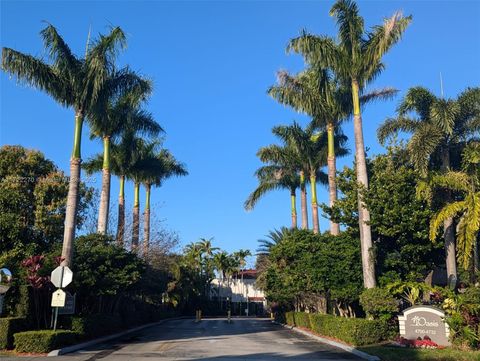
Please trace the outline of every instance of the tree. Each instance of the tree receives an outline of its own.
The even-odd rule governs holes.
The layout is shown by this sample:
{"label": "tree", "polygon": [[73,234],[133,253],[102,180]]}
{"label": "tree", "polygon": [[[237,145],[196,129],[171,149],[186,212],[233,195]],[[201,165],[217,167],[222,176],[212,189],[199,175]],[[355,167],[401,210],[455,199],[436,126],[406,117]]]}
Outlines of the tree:
{"label": "tree", "polygon": [[268,191],[288,186],[290,190],[291,200],[292,226],[296,221],[296,198],[294,204],[293,194],[297,187],[293,188],[298,173],[298,184],[300,188],[300,194],[302,221],[302,229],[308,229],[307,197],[305,181],[305,173],[301,166],[301,162],[295,149],[285,143],[282,145],[271,145],[260,148],[257,154],[261,161],[268,164],[264,167],[256,171],[257,177],[261,178],[259,187],[251,194],[245,203],[245,207],[249,209],[255,205],[259,198]]}
{"label": "tree", "polygon": [[[328,177],[321,169],[327,162],[327,137],[325,133],[314,133],[312,128],[303,129],[295,122],[290,126],[278,126],[273,128],[273,132],[284,142],[295,150],[297,157],[301,163],[301,169],[309,175],[311,190],[311,198],[313,225],[313,232],[318,234],[320,230],[319,223],[317,193],[316,185],[318,180],[324,184],[328,184]],[[347,141],[345,137],[337,136],[337,141],[342,143],[338,144],[339,148],[337,154],[339,156],[347,154],[347,150],[339,147]]]}
{"label": "tree", "polygon": [[319,235],[306,230],[298,230],[290,232],[271,248],[268,256],[269,262],[266,270],[265,293],[270,301],[286,304],[293,304],[297,310],[308,310],[312,312],[325,311],[325,300],[330,297],[335,300],[341,315],[346,316],[354,316],[351,305],[358,297],[362,288],[360,254],[357,240],[344,233],[340,236],[332,236],[327,234]]}
{"label": "tree", "polygon": [[[136,159],[134,156],[136,148],[141,147],[143,140],[137,135],[135,130],[130,129],[124,131],[119,140],[113,140],[110,144],[109,165],[111,172],[119,177],[119,187],[118,210],[116,238],[118,246],[124,246],[125,224],[125,196],[124,189],[127,176],[130,173]],[[82,167],[90,174],[103,170],[103,154],[96,154],[84,163]]]}
{"label": "tree", "polygon": [[291,203],[291,207],[292,229],[297,228],[296,194],[296,190],[299,185],[299,177],[293,169],[291,169],[277,165],[267,165],[259,168],[255,173],[256,177],[258,178],[259,184],[256,189],[252,192],[244,203],[244,207],[248,210],[253,209],[259,199],[269,191],[280,189],[286,189],[290,191]]}
{"label": "tree", "polygon": [[339,174],[337,178],[338,186],[342,195],[331,210],[327,206],[323,210],[343,225],[347,234],[354,239],[359,239],[357,195],[360,187],[361,195],[371,212],[371,222],[372,236],[375,241],[373,250],[376,261],[376,272],[379,276],[378,281],[381,286],[398,281],[416,281],[424,278],[429,272],[442,264],[442,251],[438,243],[434,243],[429,240],[428,231],[429,223],[434,212],[427,202],[417,198],[416,191],[417,185],[421,178],[414,168],[405,149],[401,146],[388,148],[387,154],[377,156],[367,161],[370,184],[368,190],[358,186],[355,169],[346,167]]}
{"label": "tree", "polygon": [[[353,111],[351,89],[340,82],[328,68],[310,67],[294,76],[285,71],[278,72],[278,85],[269,88],[268,94],[281,103],[290,106],[298,112],[302,112],[310,116],[312,120],[312,125],[322,131],[326,130],[328,137],[328,154],[327,158],[330,208],[332,207],[337,199],[336,180],[335,133],[341,134],[340,124],[347,119]],[[360,102],[365,103],[373,100],[389,98],[397,91],[390,87],[370,92],[360,97]],[[330,219],[330,232],[337,236],[340,230],[338,224]]]}
{"label": "tree", "polygon": [[[98,105],[91,113],[89,117],[91,136],[102,139],[103,143],[102,183],[100,203],[97,229],[98,233],[105,234],[107,231],[110,197],[110,160],[111,144],[112,138],[120,136],[122,132],[131,129],[151,135],[157,135],[162,129],[154,120],[152,116],[139,108],[140,102],[144,101],[151,92],[152,88],[151,82],[142,78],[128,69],[125,69],[120,72],[131,78],[130,83],[128,88],[120,89],[121,93],[111,93],[110,89],[105,89],[108,93],[103,100],[103,104]],[[118,71],[111,75],[112,79],[118,78]]]}
{"label": "tree", "polygon": [[[355,156],[357,175],[357,180],[363,187],[368,188],[368,182],[362,120],[359,97],[366,85],[374,79],[383,69],[382,58],[394,44],[398,42],[406,28],[411,21],[411,16],[405,18],[398,12],[391,17],[385,20],[383,25],[374,27],[371,31],[365,34],[364,20],[360,15],[356,3],[350,0],[338,0],[331,8],[330,13],[336,20],[339,30],[338,43],[330,38],[317,36],[304,32],[301,36],[291,40],[288,49],[303,54],[309,64],[332,69],[342,82],[351,84],[353,106],[355,145],[356,150]],[[359,222],[362,253],[363,275],[365,287],[372,288],[376,286],[374,259],[370,256],[372,245],[370,225],[370,214],[359,194],[358,202],[359,212]]]}
{"label": "tree", "polygon": [[[461,149],[465,146],[465,140],[480,130],[480,88],[473,88],[465,90],[456,100],[439,98],[423,87],[415,87],[410,89],[400,103],[397,109],[398,117],[387,119],[378,130],[378,136],[381,143],[401,132],[406,132],[412,134],[407,146],[411,161],[422,176],[426,176],[429,169],[446,173],[451,169],[458,168]],[[443,220],[447,271],[449,282],[456,282],[457,274],[456,267],[454,217],[448,217]],[[452,202],[452,193],[446,189],[441,198],[447,203]]]}
{"label": "tree", "polygon": [[[64,175],[51,160],[47,159],[41,152],[24,148],[20,146],[1,146],[0,151],[0,240],[0,263],[10,267],[14,272],[23,259],[49,250],[63,239],[63,221],[65,216],[68,190],[68,181]],[[80,182],[77,228],[82,227],[86,214],[91,205],[91,201],[93,190]]]}
{"label": "tree", "polygon": [[84,118],[101,102],[100,97],[110,93],[114,93],[129,83],[130,78],[121,73],[114,80],[108,75],[114,67],[118,49],[125,47],[126,41],[125,35],[119,27],[112,28],[109,35],[105,36],[101,35],[90,47],[88,40],[85,58],[79,58],[74,55],[67,44],[52,25],[47,25],[41,32],[45,48],[48,52],[51,63],[45,63],[40,59],[9,48],[2,48],[2,69],[14,76],[20,81],[46,92],[55,100],[64,106],[72,107],[75,112],[75,126],[73,148],[70,164],[70,177],[65,222],[64,237],[62,255],[63,260],[62,265],[68,266],[72,264],[73,246],[77,219],[79,185],[80,181],[81,147],[81,135]]}
{"label": "tree", "polygon": [[162,149],[157,154],[153,154],[148,158],[144,160],[142,180],[146,191],[146,197],[144,215],[144,231],[143,252],[145,258],[147,256],[149,250],[150,234],[150,205],[151,187],[153,186],[160,187],[166,179],[175,176],[186,176],[188,173],[184,165],[176,160],[172,154],[167,149]]}
{"label": "tree", "polygon": [[438,231],[441,225],[449,218],[458,217],[457,236],[457,243],[458,261],[466,271],[472,265],[475,272],[479,269],[478,263],[477,244],[477,240],[480,228],[480,143],[476,142],[471,142],[465,149],[463,153],[463,171],[449,171],[443,174],[434,174],[430,180],[428,185],[419,191],[425,196],[431,200],[432,188],[441,188],[450,190],[458,194],[456,200],[452,200],[448,203],[433,216],[430,225],[430,238],[432,241],[436,240]]}

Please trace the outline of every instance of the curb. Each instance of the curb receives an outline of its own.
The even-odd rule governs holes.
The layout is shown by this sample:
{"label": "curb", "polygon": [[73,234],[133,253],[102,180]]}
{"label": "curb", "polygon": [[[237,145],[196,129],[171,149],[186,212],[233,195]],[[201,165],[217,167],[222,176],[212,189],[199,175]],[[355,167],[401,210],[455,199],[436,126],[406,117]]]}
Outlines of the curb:
{"label": "curb", "polygon": [[140,326],[117,333],[88,341],[78,344],[66,347],[49,352],[47,356],[52,357],[58,356],[73,352],[93,346],[97,344],[102,343],[116,339],[124,336],[150,327],[159,325],[169,321],[184,319],[189,319],[192,317],[177,317],[173,318],[169,318],[158,321]]}
{"label": "curb", "polygon": [[380,361],[381,359],[377,356],[371,355],[367,353],[358,350],[354,347],[346,345],[342,343],[321,337],[304,330],[296,328],[295,326],[291,326],[284,324],[279,323],[273,320],[272,322],[297,333],[307,336],[316,340],[317,341],[327,344],[331,346],[339,348],[345,351],[353,354],[363,359],[370,361]]}

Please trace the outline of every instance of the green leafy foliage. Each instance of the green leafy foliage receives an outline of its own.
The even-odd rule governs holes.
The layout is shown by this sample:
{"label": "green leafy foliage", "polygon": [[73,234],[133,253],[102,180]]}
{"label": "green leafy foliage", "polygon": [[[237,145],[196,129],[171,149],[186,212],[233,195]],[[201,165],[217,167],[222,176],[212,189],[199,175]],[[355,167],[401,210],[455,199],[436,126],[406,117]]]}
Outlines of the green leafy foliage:
{"label": "green leafy foliage", "polygon": [[350,303],[356,300],[362,289],[361,266],[358,241],[345,234],[338,236],[332,236],[328,234],[316,235],[309,231],[299,230],[286,234],[282,240],[270,248],[269,263],[266,273],[266,297],[271,301],[290,303],[298,302],[316,308],[313,304],[309,305],[308,299],[314,300],[316,295],[324,295],[329,294],[331,298],[341,302]]}
{"label": "green leafy foliage", "polygon": [[387,289],[383,288],[373,288],[369,289],[365,289],[360,296],[360,303],[363,309],[368,316],[374,319],[388,320],[392,318],[394,314],[398,312],[399,308],[398,302],[391,294]]}
{"label": "green leafy foliage", "polygon": [[[370,184],[368,190],[362,190],[362,194],[371,214],[371,226],[376,258],[376,266],[379,276],[380,285],[385,285],[394,281],[405,280],[414,281],[425,276],[426,272],[444,263],[442,244],[430,242],[428,232],[430,219],[433,214],[432,210],[425,201],[418,200],[416,196],[416,186],[420,178],[415,171],[403,149],[399,147],[390,149],[388,154],[377,156],[368,163]],[[357,184],[354,168],[345,168],[339,174],[337,179],[338,187],[343,195],[336,203],[332,210],[324,205],[325,212],[347,227],[346,232],[358,238],[358,225]]]}
{"label": "green leafy foliage", "polygon": [[0,349],[9,349],[13,348],[14,342],[14,334],[22,331],[26,330],[28,323],[26,318],[20,317],[9,317],[5,318],[0,318]]}
{"label": "green leafy foliage", "polygon": [[[20,146],[1,146],[0,151],[0,240],[0,264],[7,266],[17,275],[20,261],[32,255],[47,251],[56,243],[60,242],[63,236],[63,223],[65,215],[66,199],[68,191],[68,181],[63,173],[59,171],[52,161],[46,159],[41,152],[24,148]],[[82,183],[80,187],[80,197],[77,227],[81,227],[90,204],[92,194],[92,190]]]}
{"label": "green leafy foliage", "polygon": [[288,325],[307,328],[320,335],[334,338],[356,346],[375,344],[392,337],[394,333],[392,329],[385,321],[377,320],[369,320],[357,318],[350,318],[338,317],[330,315],[323,315],[314,313],[294,312],[287,312],[285,316]]}
{"label": "green leafy foliage", "polygon": [[459,346],[474,348],[478,348],[480,344],[480,288],[475,287],[471,287],[466,289],[464,293],[445,299],[442,305],[447,315],[446,320],[450,327],[452,341]]}
{"label": "green leafy foliage", "polygon": [[32,353],[45,353],[66,346],[73,344],[78,340],[78,334],[71,331],[65,331],[42,330],[38,331],[29,331],[16,333],[14,336],[15,349],[17,352]]}

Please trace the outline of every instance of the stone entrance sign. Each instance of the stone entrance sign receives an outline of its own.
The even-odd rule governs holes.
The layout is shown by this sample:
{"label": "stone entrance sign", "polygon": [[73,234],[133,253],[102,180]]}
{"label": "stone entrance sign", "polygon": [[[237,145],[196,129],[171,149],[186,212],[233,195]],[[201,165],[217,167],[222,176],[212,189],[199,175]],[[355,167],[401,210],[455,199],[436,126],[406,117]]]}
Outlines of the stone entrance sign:
{"label": "stone entrance sign", "polygon": [[406,339],[413,340],[427,336],[434,342],[442,346],[450,346],[449,337],[449,327],[444,321],[445,315],[443,311],[437,308],[429,306],[414,306],[404,310],[403,315],[398,317],[399,323],[400,335]]}

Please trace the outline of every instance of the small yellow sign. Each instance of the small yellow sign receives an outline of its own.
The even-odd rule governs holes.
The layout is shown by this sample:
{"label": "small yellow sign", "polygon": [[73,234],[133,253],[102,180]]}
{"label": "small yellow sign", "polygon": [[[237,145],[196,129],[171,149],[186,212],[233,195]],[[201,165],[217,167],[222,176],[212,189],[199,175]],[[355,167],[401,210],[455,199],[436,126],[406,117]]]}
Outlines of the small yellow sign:
{"label": "small yellow sign", "polygon": [[52,307],[63,307],[65,306],[66,298],[66,294],[63,290],[59,289],[52,294],[51,308]]}

